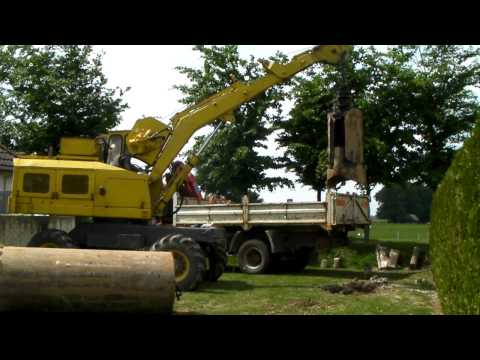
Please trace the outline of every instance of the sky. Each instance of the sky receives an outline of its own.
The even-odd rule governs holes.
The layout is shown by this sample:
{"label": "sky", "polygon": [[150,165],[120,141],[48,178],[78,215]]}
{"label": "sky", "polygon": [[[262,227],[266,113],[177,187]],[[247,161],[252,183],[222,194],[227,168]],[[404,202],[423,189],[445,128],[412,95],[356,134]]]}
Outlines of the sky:
{"label": "sky", "polygon": [[[187,83],[186,77],[175,70],[175,66],[184,66],[198,68],[202,65],[200,56],[194,51],[190,45],[104,45],[94,47],[96,51],[103,52],[103,69],[108,81],[108,87],[132,88],[122,96],[129,106],[121,115],[122,120],[117,129],[131,129],[137,119],[147,116],[153,116],[166,123],[174,114],[182,109],[184,105],[180,103],[181,93],[173,88],[174,85]],[[282,170],[267,170],[267,176],[284,176],[294,181],[295,189],[279,188],[272,192],[263,191],[259,194],[265,202],[284,202],[288,199],[295,201],[316,201],[316,192],[308,186],[304,186],[296,181],[296,175]],[[239,45],[240,56],[247,58],[252,55],[256,58],[266,58],[280,51],[291,57],[298,53],[309,49],[314,45]],[[259,151],[262,155],[267,154],[277,156],[283,153],[282,149],[278,149],[275,140],[275,133],[266,142],[268,149]],[[373,196],[381,187],[376,187],[372,194],[371,209],[371,214],[375,215],[378,205]],[[354,192],[353,182],[347,182],[346,186],[339,190]],[[292,103],[284,103],[283,108],[284,115],[290,110]],[[197,134],[208,133],[210,128],[201,129]],[[184,149],[189,149],[193,144],[193,138]]]}

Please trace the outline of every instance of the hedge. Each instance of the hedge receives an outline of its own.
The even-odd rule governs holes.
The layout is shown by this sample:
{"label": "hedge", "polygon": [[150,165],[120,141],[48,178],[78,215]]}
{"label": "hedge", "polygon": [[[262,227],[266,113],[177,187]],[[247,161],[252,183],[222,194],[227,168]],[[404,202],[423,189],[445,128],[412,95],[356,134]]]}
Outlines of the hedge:
{"label": "hedge", "polygon": [[465,141],[464,147],[457,152],[451,165],[434,196],[432,206],[432,215],[430,237],[430,252],[433,274],[444,314],[480,314],[480,123],[478,123],[471,137]]}

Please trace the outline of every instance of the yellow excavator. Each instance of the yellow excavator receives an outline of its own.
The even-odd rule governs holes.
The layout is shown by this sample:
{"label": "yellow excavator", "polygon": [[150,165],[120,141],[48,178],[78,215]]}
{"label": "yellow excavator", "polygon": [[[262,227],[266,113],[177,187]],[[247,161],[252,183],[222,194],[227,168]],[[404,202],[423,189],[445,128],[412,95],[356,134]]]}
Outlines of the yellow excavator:
{"label": "yellow excavator", "polygon": [[[30,247],[53,247],[86,249],[168,251],[173,253],[177,286],[184,291],[194,290],[203,280],[216,281],[222,274],[226,265],[225,237],[222,230],[213,228],[188,228],[174,227],[170,224],[152,224],[152,218],[164,216],[173,210],[169,205],[173,195],[184,182],[193,167],[198,164],[201,153],[215,132],[208,138],[197,154],[189,156],[184,166],[179,167],[164,181],[173,162],[188,141],[198,129],[215,123],[220,120],[218,128],[225,123],[235,122],[234,111],[240,106],[275,85],[284,82],[300,72],[317,63],[340,64],[352,47],[344,45],[322,45],[297,55],[285,64],[260,60],[267,74],[249,82],[236,82],[222,91],[174,115],[168,125],[152,117],[143,118],[137,121],[132,129],[127,131],[113,131],[94,139],[80,138],[61,138],[59,154],[18,156],[14,161],[13,184],[9,204],[9,213],[59,215],[76,217],[76,227],[69,233],[54,229],[46,229],[34,235],[29,243]],[[355,173],[341,173],[337,171],[330,176],[355,176]],[[138,161],[145,166],[138,166]]]}

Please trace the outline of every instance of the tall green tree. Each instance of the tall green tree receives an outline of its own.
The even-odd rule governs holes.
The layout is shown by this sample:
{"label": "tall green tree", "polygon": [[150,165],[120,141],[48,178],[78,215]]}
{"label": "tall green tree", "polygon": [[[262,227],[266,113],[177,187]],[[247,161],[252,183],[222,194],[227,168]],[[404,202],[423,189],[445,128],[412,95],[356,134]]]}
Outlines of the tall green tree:
{"label": "tall green tree", "polygon": [[433,192],[430,188],[424,185],[408,183],[396,184],[385,186],[374,196],[379,203],[377,215],[379,218],[388,220],[395,223],[410,222],[413,220],[411,215],[415,215],[419,221],[425,223],[430,221],[430,215]]}
{"label": "tall green tree", "polygon": [[432,189],[436,189],[450,165],[456,150],[463,142],[470,132],[476,120],[480,114],[479,100],[472,90],[480,85],[480,66],[479,62],[480,48],[475,49],[470,47],[451,45],[439,46],[401,46],[391,49],[387,55],[393,63],[409,70],[404,80],[404,92],[401,88],[394,94],[390,94],[389,99],[405,105],[402,116],[404,122],[409,128],[414,136],[408,150],[405,177],[425,184]]}
{"label": "tall green tree", "polygon": [[0,47],[0,120],[1,140],[3,144],[18,151],[45,153],[50,145],[57,149],[61,136],[95,136],[117,125],[120,121],[120,114],[128,105],[121,99],[125,89],[107,87],[107,80],[102,70],[102,54],[94,54],[92,46],[4,46]]}
{"label": "tall green tree", "polygon": [[[273,190],[277,186],[291,185],[290,181],[284,177],[269,176],[265,173],[269,169],[276,169],[280,166],[276,157],[265,155],[260,155],[257,149],[266,149],[265,142],[273,130],[270,124],[281,117],[281,102],[285,96],[282,86],[278,86],[268,90],[251,101],[243,105],[235,112],[236,122],[223,128],[212,141],[203,154],[197,173],[197,180],[208,192],[223,195],[232,200],[239,201],[243,195],[250,194],[252,200],[257,200],[259,191],[263,189]],[[192,105],[230,86],[233,78],[242,81],[249,81],[265,74],[262,68],[253,56],[248,59],[241,58],[236,44],[226,46],[195,46],[194,50],[199,53],[203,60],[203,66],[199,69],[178,66],[177,70],[188,78],[190,84],[174,86],[184,94],[182,102],[187,105]],[[286,58],[278,53],[272,60],[282,61]],[[197,144],[201,144],[205,137],[196,137]]]}
{"label": "tall green tree", "polygon": [[325,136],[326,122],[325,114],[329,112],[334,99],[334,94],[326,92],[319,94],[317,89],[325,85],[325,79],[321,77],[315,77],[310,81],[303,79],[299,79],[294,93],[296,101],[295,106],[291,111],[289,121],[278,121],[276,125],[282,128],[282,132],[278,136],[277,142],[286,149],[285,154],[282,159],[284,166],[290,171],[294,171],[298,177],[301,183],[312,186],[317,192],[318,201],[320,198],[321,191],[325,185],[325,173],[323,173],[323,168],[327,161],[327,140]]}
{"label": "tall green tree", "polygon": [[369,168],[367,172],[368,192],[387,176],[389,167],[381,166],[368,166],[369,164],[388,163],[393,163],[388,143],[389,129],[384,122],[371,121],[372,117],[365,114],[368,107],[372,102],[372,85],[378,81],[377,64],[382,61],[381,54],[374,49],[355,48],[345,63],[340,66],[321,65],[314,68],[303,76],[298,76],[294,83],[293,90],[294,106],[286,118],[280,119],[275,126],[281,131],[277,140],[280,146],[286,148],[283,163],[287,168],[294,171],[302,183],[310,186],[317,191],[318,199],[325,187],[326,173],[328,164],[327,155],[327,114],[335,110],[338,105],[338,98],[340,87],[345,86],[350,90],[351,105],[360,109],[364,112],[365,140],[365,162]]}
{"label": "tall green tree", "polygon": [[296,172],[304,184],[310,185],[319,191],[323,190],[327,165],[325,153],[327,144],[326,125],[327,113],[333,109],[336,90],[342,83],[351,89],[352,105],[363,111],[365,135],[365,161],[367,169],[368,192],[377,184],[389,184],[416,181],[435,189],[450,163],[456,146],[461,143],[478,115],[479,103],[471,88],[479,86],[480,74],[478,60],[480,50],[459,46],[398,46],[381,53],[372,47],[368,48],[356,47],[340,73],[339,67],[324,67],[323,71],[308,74],[294,85],[295,106],[287,118],[277,124],[282,130],[278,142],[287,149],[285,164]]}

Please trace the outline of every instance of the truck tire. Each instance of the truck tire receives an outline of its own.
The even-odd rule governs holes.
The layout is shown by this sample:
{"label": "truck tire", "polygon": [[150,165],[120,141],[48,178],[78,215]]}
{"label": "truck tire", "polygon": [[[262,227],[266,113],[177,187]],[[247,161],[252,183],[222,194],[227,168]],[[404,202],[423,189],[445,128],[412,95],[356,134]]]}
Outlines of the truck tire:
{"label": "truck tire", "polygon": [[61,248],[77,248],[70,237],[65,231],[54,229],[45,229],[35,234],[27,245],[27,247],[38,247]]}
{"label": "truck tire", "polygon": [[169,251],[173,253],[175,268],[175,278],[178,288],[183,291],[194,291],[204,279],[206,270],[206,258],[204,253],[199,244],[195,242],[192,238],[183,236],[178,234],[163,236],[151,246],[151,251]]}
{"label": "truck tire", "polygon": [[262,274],[266,272],[269,268],[271,260],[271,256],[270,251],[266,244],[259,240],[254,239],[247,241],[240,246],[237,257],[239,266],[241,271],[248,274]]}
{"label": "truck tire", "polygon": [[208,255],[208,259],[209,265],[206,274],[206,280],[209,281],[214,282],[218,280],[224,272],[226,268],[228,259],[225,249],[219,246],[213,246],[210,251]]}

